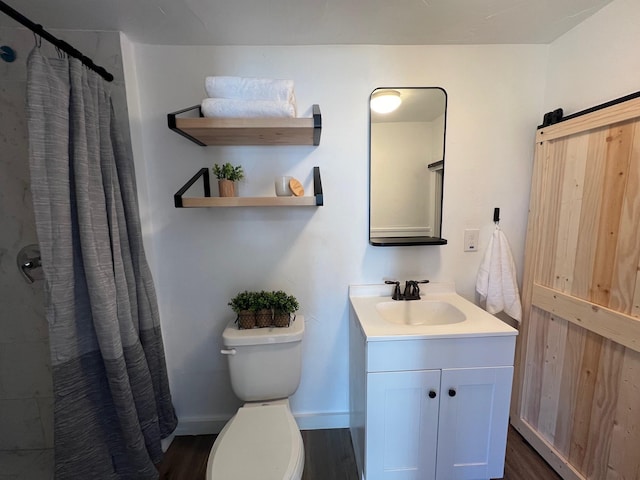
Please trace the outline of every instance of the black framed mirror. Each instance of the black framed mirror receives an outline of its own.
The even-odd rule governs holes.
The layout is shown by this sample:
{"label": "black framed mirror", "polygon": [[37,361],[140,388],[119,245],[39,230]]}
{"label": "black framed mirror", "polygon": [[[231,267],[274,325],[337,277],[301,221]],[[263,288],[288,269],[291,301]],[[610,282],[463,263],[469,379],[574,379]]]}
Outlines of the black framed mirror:
{"label": "black framed mirror", "polygon": [[369,242],[375,246],[442,245],[447,243],[441,233],[443,182],[444,178],[447,95],[444,89],[437,87],[414,87],[392,88],[375,88],[370,97],[369,152]]}

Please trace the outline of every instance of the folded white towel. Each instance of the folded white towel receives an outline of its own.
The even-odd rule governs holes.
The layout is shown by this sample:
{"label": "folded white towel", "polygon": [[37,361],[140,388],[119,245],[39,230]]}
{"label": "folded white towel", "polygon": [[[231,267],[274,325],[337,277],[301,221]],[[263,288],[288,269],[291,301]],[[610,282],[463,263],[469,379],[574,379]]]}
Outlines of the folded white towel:
{"label": "folded white towel", "polygon": [[263,78],[240,77],[226,76],[210,76],[205,78],[205,89],[208,97],[213,98],[221,98],[241,100],[262,100],[286,102],[295,104],[294,87],[294,82],[291,80],[286,80]]}
{"label": "folded white towel", "polygon": [[267,101],[259,100],[247,101],[230,99],[214,98],[205,98],[201,105],[202,114],[206,117],[223,118],[239,118],[262,117],[296,117],[295,106],[287,102]]}
{"label": "folded white towel", "polygon": [[515,264],[506,237],[498,226],[492,236],[477,275],[476,290],[480,296],[482,302],[486,302],[486,311],[493,314],[503,311],[517,321],[521,321],[522,310],[517,281]]}

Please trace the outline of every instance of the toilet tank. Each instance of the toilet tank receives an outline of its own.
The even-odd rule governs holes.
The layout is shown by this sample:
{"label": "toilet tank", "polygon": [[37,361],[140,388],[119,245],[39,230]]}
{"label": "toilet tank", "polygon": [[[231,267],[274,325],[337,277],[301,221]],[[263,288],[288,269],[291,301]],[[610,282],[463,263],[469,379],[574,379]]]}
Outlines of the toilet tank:
{"label": "toilet tank", "polygon": [[304,331],[304,318],[298,315],[289,327],[278,327],[247,329],[239,329],[235,323],[230,323],[222,334],[223,342],[227,355],[232,387],[235,394],[244,401],[265,401],[286,398],[294,394],[299,385],[301,373],[302,354],[301,343]]}

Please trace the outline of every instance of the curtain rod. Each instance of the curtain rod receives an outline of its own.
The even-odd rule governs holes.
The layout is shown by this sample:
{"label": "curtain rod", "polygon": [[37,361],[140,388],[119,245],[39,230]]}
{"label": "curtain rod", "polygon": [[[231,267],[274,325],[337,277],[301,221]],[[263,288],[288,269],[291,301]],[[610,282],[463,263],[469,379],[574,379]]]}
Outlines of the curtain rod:
{"label": "curtain rod", "polygon": [[106,80],[110,82],[113,81],[114,76],[102,67],[95,64],[90,58],[83,55],[82,53],[66,42],[57,38],[47,31],[40,25],[35,23],[11,7],[4,2],[0,0],[0,11],[17,21],[67,54],[81,61],[86,66],[97,73]]}

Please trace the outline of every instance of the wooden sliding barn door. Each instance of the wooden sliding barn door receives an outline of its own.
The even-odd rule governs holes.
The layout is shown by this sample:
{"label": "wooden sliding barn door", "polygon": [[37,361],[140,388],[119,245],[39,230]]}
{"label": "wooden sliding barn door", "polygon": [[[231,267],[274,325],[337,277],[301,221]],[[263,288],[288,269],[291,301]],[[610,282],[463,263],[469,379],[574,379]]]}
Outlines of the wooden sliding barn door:
{"label": "wooden sliding barn door", "polygon": [[640,99],[634,99],[538,130],[528,223],[523,292],[524,317],[518,342],[516,383],[511,414],[511,422],[565,479],[640,480],[640,182]]}

